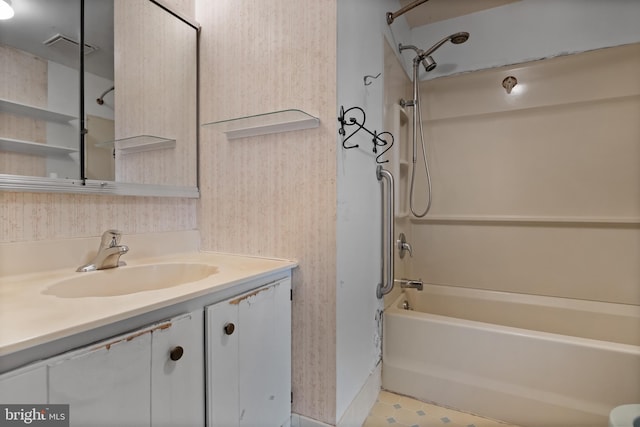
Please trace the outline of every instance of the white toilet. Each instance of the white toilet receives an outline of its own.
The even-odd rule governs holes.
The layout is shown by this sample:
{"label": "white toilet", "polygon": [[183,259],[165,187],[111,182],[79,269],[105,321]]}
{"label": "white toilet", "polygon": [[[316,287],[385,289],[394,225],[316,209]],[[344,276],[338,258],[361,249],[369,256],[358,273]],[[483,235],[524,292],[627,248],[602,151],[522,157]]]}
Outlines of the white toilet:
{"label": "white toilet", "polygon": [[609,421],[609,427],[640,427],[640,404],[625,404],[627,405],[622,405],[615,408],[610,412]]}

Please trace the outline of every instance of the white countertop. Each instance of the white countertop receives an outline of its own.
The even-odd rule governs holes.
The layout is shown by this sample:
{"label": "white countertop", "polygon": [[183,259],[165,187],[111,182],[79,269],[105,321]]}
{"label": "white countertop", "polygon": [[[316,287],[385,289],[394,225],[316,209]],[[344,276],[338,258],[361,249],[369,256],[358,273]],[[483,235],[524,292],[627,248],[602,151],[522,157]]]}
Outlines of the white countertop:
{"label": "white countertop", "polygon": [[150,264],[171,263],[193,263],[206,264],[216,267],[216,272],[204,279],[167,288],[114,296],[64,298],[44,293],[53,285],[63,280],[85,274],[103,274],[109,270],[79,274],[68,268],[58,270],[0,277],[0,356],[8,354],[102,326],[229,288],[240,283],[288,271],[297,265],[293,261],[205,252],[192,252],[142,259],[126,260],[126,265],[118,269]]}

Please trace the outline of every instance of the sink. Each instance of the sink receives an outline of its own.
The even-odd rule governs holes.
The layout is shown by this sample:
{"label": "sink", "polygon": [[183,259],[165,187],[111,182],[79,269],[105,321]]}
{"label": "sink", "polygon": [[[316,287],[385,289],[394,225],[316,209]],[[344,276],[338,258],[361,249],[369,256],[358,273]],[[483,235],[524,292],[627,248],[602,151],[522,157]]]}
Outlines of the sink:
{"label": "sink", "polygon": [[43,294],[64,298],[103,297],[126,295],[175,287],[188,283],[198,281],[217,273],[218,268],[207,264],[195,263],[167,263],[161,264],[134,266],[128,266],[83,273],[78,273],[73,277],[54,283],[45,290]]}

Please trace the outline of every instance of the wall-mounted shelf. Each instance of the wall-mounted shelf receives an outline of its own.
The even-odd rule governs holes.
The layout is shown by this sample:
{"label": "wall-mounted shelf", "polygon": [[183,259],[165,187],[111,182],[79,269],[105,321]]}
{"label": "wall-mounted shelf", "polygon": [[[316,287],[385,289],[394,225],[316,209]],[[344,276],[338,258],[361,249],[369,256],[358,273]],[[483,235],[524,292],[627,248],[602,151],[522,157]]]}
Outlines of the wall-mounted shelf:
{"label": "wall-mounted shelf", "polygon": [[138,136],[97,143],[94,146],[101,148],[113,149],[114,148],[122,154],[128,154],[165,149],[173,149],[176,145],[176,140],[160,137],[148,135],[142,135]]}
{"label": "wall-mounted shelf", "polygon": [[33,106],[5,99],[0,98],[0,112],[8,113],[27,116],[37,119],[54,122],[65,123],[78,118],[78,117],[53,111],[43,108]]}
{"label": "wall-mounted shelf", "polygon": [[44,156],[57,155],[57,156],[66,155],[79,151],[76,149],[29,141],[0,137],[0,151],[9,151],[24,154]]}
{"label": "wall-mounted shelf", "polygon": [[210,126],[226,134],[227,139],[235,139],[291,131],[315,128],[319,126],[320,120],[317,118],[303,111],[295,109],[290,109],[262,114],[207,123],[202,126]]}

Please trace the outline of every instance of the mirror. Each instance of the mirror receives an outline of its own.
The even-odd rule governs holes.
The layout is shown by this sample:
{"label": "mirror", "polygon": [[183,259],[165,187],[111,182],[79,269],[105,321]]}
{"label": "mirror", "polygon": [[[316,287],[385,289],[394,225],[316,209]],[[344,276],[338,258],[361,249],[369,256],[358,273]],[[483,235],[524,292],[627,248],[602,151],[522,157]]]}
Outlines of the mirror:
{"label": "mirror", "polygon": [[[21,0],[13,2],[15,17],[0,24],[0,52],[4,77],[0,86],[0,189],[197,197],[197,43],[198,25],[171,12],[161,0]],[[80,6],[84,6],[84,46],[81,64],[80,51]]]}
{"label": "mirror", "polygon": [[78,148],[80,139],[79,126],[79,77],[80,60],[77,48],[68,40],[78,40],[80,32],[80,0],[63,0],[64,8],[59,9],[54,2],[43,0],[22,0],[13,2],[15,13],[14,18],[0,22],[0,54],[3,77],[0,82],[0,173],[22,176],[80,178]]}

